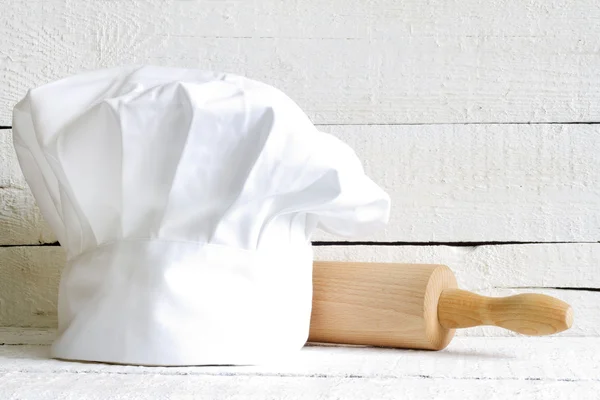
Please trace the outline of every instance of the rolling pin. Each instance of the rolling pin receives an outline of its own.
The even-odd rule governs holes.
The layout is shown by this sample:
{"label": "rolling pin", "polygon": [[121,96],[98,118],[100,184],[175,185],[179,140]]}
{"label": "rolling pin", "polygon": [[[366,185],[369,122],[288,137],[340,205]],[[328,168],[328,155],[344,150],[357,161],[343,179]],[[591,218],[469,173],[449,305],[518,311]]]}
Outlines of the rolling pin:
{"label": "rolling pin", "polygon": [[446,347],[453,338],[456,328],[465,328],[483,325],[493,325],[528,335],[548,335],[565,330],[572,326],[573,314],[571,307],[563,301],[541,294],[523,294],[502,298],[489,298],[458,289],[454,274],[446,265],[376,263],[315,262],[313,272],[313,308],[310,327],[309,341],[331,343],[434,350],[440,350]]}

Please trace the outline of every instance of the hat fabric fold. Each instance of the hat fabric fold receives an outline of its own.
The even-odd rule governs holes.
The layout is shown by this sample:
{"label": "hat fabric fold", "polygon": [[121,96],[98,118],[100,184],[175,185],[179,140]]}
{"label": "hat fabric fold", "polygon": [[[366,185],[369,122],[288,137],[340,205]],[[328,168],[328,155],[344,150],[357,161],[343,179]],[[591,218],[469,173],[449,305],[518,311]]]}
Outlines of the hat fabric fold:
{"label": "hat fabric fold", "polygon": [[145,66],[109,69],[82,74],[32,89],[13,111],[14,143],[21,167],[43,214],[67,253],[67,266],[63,272],[59,292],[59,332],[51,353],[58,358],[146,365],[253,364],[289,356],[303,346],[307,338],[310,318],[312,254],[310,236],[317,227],[337,235],[356,236],[384,227],[389,215],[389,197],[366,176],[353,150],[333,136],[319,131],[293,101],[271,86],[239,76],[186,69]]}

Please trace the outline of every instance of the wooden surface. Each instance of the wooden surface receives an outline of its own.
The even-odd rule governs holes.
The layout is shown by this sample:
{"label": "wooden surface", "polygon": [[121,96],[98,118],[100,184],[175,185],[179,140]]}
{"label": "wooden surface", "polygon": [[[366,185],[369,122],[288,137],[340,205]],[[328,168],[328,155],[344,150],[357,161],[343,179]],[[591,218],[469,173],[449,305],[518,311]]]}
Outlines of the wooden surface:
{"label": "wooden surface", "polygon": [[[322,130],[333,133],[351,145],[364,163],[366,172],[390,194],[393,203],[389,227],[385,230],[356,240],[395,242],[496,242],[503,241],[550,242],[599,242],[600,235],[600,125],[431,125],[407,126],[321,126]],[[0,171],[0,244],[34,244],[56,241],[54,236],[42,220],[17,166],[9,136],[10,131],[0,131],[0,153],[12,167]],[[343,240],[319,232],[314,240]]]}
{"label": "wooden surface", "polygon": [[10,109],[29,87],[80,71],[119,64],[146,63],[235,71],[280,87],[299,103],[317,123],[354,124],[377,123],[510,122],[554,122],[597,121],[600,117],[600,53],[598,47],[600,8],[595,0],[525,0],[516,4],[507,0],[434,2],[382,0],[334,0],[325,5],[318,1],[283,3],[273,0],[247,3],[242,1],[211,2],[146,0],[101,0],[82,4],[68,0],[3,0],[0,18],[0,124],[9,124]]}
{"label": "wooden surface", "polygon": [[305,347],[296,357],[284,363],[259,367],[138,367],[85,363],[74,363],[48,359],[48,344],[52,336],[52,332],[15,329],[0,330],[0,372],[0,396],[3,400],[90,399],[193,399],[200,398],[223,399],[361,399],[365,398],[388,399],[509,399],[516,398],[539,399],[594,399],[600,389],[600,338],[456,338],[446,350],[436,352],[356,347]]}

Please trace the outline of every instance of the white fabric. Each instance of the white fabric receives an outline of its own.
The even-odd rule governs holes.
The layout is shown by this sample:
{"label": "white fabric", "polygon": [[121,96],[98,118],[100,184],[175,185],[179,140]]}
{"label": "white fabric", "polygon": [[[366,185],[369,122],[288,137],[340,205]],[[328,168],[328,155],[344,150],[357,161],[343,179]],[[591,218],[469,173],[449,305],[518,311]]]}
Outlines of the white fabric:
{"label": "white fabric", "polygon": [[234,75],[173,68],[131,67],[90,72],[32,89],[15,108],[13,118],[14,142],[21,166],[40,208],[69,256],[59,293],[59,334],[51,353],[58,358],[154,365],[252,364],[290,355],[302,347],[307,338],[310,320],[312,255],[310,237],[316,227],[340,235],[354,236],[384,226],[389,214],[389,197],[365,175],[357,156],[348,146],[332,136],[318,131],[294,102],[271,86]]}

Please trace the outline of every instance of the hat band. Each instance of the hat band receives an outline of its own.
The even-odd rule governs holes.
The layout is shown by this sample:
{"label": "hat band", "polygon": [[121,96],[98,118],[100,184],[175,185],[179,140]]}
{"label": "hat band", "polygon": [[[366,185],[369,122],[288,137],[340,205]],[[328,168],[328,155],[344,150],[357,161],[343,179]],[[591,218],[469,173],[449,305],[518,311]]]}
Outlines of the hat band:
{"label": "hat band", "polygon": [[310,243],[291,254],[287,251],[278,253],[242,250],[219,245],[159,240],[124,240],[104,245],[70,260],[62,276],[59,294],[59,335],[52,348],[52,355],[59,358],[131,364],[156,365],[251,364],[282,357],[301,348],[308,336],[312,290],[312,254]]}

